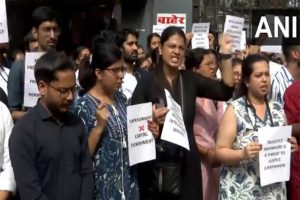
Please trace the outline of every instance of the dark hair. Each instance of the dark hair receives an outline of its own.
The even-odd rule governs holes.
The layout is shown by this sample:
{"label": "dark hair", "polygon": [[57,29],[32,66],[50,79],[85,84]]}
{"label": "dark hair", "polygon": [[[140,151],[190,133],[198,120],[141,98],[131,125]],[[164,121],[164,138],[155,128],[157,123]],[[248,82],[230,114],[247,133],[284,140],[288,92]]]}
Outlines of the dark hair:
{"label": "dark hair", "polygon": [[232,61],[232,67],[233,67],[240,64],[241,66],[243,62],[243,60],[239,58],[233,58]]}
{"label": "dark hair", "polygon": [[81,86],[84,91],[84,93],[86,92],[94,86],[96,82],[95,70],[98,69],[104,70],[114,63],[121,59],[121,54],[122,56],[121,50],[113,43],[97,43],[94,47],[91,64],[88,59],[83,60],[82,64],[79,69],[79,82]]}
{"label": "dark hair", "polygon": [[37,41],[33,36],[31,31],[29,31],[24,38],[24,45],[26,50],[29,50],[29,44],[32,42],[36,42]]}
{"label": "dark hair", "polygon": [[33,11],[32,18],[32,27],[38,28],[43,22],[50,21],[56,21],[59,25],[60,23],[60,22],[59,18],[57,14],[54,10],[49,7],[43,6],[37,8]]}
{"label": "dark hair", "polygon": [[205,54],[214,54],[215,55],[218,67],[219,67],[220,58],[218,57],[220,57],[218,53],[215,49],[207,49],[207,53]]}
{"label": "dark hair", "polygon": [[241,83],[240,92],[239,91],[240,96],[246,95],[248,91],[248,89],[245,82],[248,82],[250,79],[251,74],[253,73],[253,65],[258,62],[262,61],[269,62],[264,56],[258,54],[255,54],[247,56],[247,58],[243,60],[242,67]]}
{"label": "dark hair", "polygon": [[200,65],[203,59],[205,54],[207,54],[207,50],[206,50],[202,48],[197,48],[190,50],[186,53],[185,60],[185,66],[186,70],[193,69],[191,68],[196,67]]}
{"label": "dark hair", "polygon": [[78,59],[81,53],[84,49],[88,49],[88,47],[84,46],[81,46],[77,47],[73,53],[72,57],[74,61],[75,60]]}
{"label": "dark hair", "polygon": [[219,48],[218,39],[218,32],[210,28],[209,31],[209,33],[213,35],[214,37],[213,48],[215,49]]}
{"label": "dark hair", "polygon": [[[282,52],[285,57],[286,62],[292,61],[291,60],[291,54],[290,56],[291,51],[296,50],[297,52],[300,48],[300,41],[299,37],[294,38],[292,37],[282,37]],[[299,33],[300,31],[300,26],[297,26],[296,28],[296,32]],[[298,22],[300,20],[300,16],[298,14],[297,19]],[[293,28],[292,27],[291,23],[289,28]],[[291,30],[293,29],[289,29]]]}
{"label": "dark hair", "polygon": [[67,55],[63,52],[58,52],[54,50],[50,50],[38,59],[35,65],[34,70],[34,75],[37,83],[42,80],[43,81],[47,83],[49,83],[57,80],[56,73],[58,71],[73,70],[74,72],[75,66],[75,65]]}
{"label": "dark hair", "polygon": [[161,36],[161,45],[163,45],[168,39],[174,35],[178,35],[182,37],[184,40],[185,45],[186,43],[186,39],[185,34],[181,28],[173,26],[170,26],[166,28],[163,32]]}
{"label": "dark hair", "polygon": [[282,47],[282,51],[284,55],[287,62],[289,62],[291,60],[291,56],[290,55],[291,51],[296,50],[297,52],[300,48],[300,42],[299,40],[297,44],[296,42],[294,43],[293,43],[287,40],[283,40]]}
{"label": "dark hair", "polygon": [[138,44],[138,49],[143,49],[144,51],[144,47],[140,44]]}
{"label": "dark hair", "polygon": [[136,30],[127,28],[124,28],[124,29],[118,32],[117,32],[115,40],[115,44],[120,48],[121,48],[123,44],[127,39],[130,34],[135,36],[138,40],[139,36],[139,34]]}
{"label": "dark hair", "polygon": [[152,33],[148,35],[147,38],[147,47],[150,52],[151,49],[151,42],[154,37],[156,37],[161,38],[159,34],[155,33]]}
{"label": "dark hair", "polygon": [[198,48],[197,48],[189,50],[186,54],[185,61],[185,68],[188,70],[193,68],[194,67],[198,67],[201,63],[203,60],[205,55],[212,54],[214,54],[216,56],[216,60],[218,64],[218,56],[217,52],[213,49],[208,49]]}

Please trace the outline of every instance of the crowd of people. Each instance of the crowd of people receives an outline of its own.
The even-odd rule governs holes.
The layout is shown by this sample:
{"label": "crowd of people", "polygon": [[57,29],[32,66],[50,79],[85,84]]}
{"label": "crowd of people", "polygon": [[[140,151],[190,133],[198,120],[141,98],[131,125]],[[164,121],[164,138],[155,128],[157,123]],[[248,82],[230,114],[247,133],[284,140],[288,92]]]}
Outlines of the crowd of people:
{"label": "crowd of people", "polygon": [[[11,65],[6,56],[1,53],[0,64],[0,200],[18,199],[69,200],[201,200],[234,199],[255,200],[260,199],[295,200],[300,198],[300,174],[298,165],[300,157],[297,141],[300,134],[300,41],[285,39],[282,45],[282,51],[285,59],[278,61],[272,53],[261,52],[257,44],[248,43],[243,51],[233,51],[231,37],[227,33],[219,34],[211,30],[209,36],[209,49],[191,47],[192,34],[183,32],[181,28],[171,26],[165,29],[162,34],[152,33],[147,37],[147,49],[140,45],[138,32],[130,28],[125,28],[115,33],[113,42],[102,34],[91,39],[91,46],[78,46],[72,55],[57,51],[56,46],[61,31],[59,18],[54,10],[48,7],[43,6],[35,9],[32,15],[32,29],[25,37],[27,52],[45,52],[34,65],[34,75],[40,96],[34,107],[24,107],[24,94],[25,60],[23,51],[15,51]],[[258,153],[263,149],[261,142],[257,140],[257,129],[264,127],[276,127],[288,125],[292,125],[292,135],[289,139],[291,146],[291,178],[289,182],[279,182],[264,186],[260,185]],[[127,106],[152,102],[152,120],[148,121],[148,128],[155,139],[156,159],[130,166],[128,148]],[[180,105],[189,145],[189,150],[160,138],[168,110],[165,89],[169,91],[174,100]]]}

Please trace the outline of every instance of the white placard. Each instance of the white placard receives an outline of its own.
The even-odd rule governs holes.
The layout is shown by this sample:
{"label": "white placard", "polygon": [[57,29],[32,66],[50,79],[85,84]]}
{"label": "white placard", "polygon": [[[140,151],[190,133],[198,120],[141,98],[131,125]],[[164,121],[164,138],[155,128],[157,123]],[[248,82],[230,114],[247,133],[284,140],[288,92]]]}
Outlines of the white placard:
{"label": "white placard", "polygon": [[193,34],[192,42],[192,46],[193,50],[195,48],[200,48],[209,49],[209,43],[208,34],[204,33],[199,33],[201,34],[197,33],[199,34]]}
{"label": "white placard", "polygon": [[182,28],[185,33],[186,31],[186,14],[182,13],[158,13],[157,15],[157,19],[156,21],[157,25],[161,25],[176,26]]}
{"label": "white placard", "polygon": [[260,51],[263,52],[274,53],[278,53],[282,54],[282,46],[278,45],[263,45],[260,47]]}
{"label": "white placard", "polygon": [[208,34],[209,32],[210,23],[193,23],[192,28],[192,33],[195,34]]}
{"label": "white placard", "polygon": [[6,8],[6,0],[0,0],[0,43],[7,43],[9,42],[8,33],[7,19]]}
{"label": "white placard", "polygon": [[185,126],[183,119],[182,111],[180,105],[177,104],[177,103],[172,97],[169,92],[165,88],[165,93],[167,102],[167,106],[169,109],[169,111],[166,116],[161,136],[161,139],[178,145],[190,150],[187,132]]}
{"label": "white placard", "polygon": [[288,181],[290,177],[290,168],[291,148],[291,144],[287,140],[291,138],[292,126],[283,126],[281,127],[266,127],[258,129],[258,142],[262,145],[262,149],[259,153],[259,164],[260,180],[261,186],[263,186],[278,182]]}
{"label": "white placard", "polygon": [[236,50],[240,50],[241,40],[244,23],[244,18],[236,17],[237,16],[226,15],[226,18],[224,28],[224,33],[226,33],[226,32],[230,34],[232,38],[233,42],[233,51]]}
{"label": "white placard", "polygon": [[165,29],[170,25],[163,25],[159,24],[161,25],[153,25],[152,29],[152,33],[156,33],[160,35],[161,37],[161,35],[164,30]]}
{"label": "white placard", "polygon": [[246,48],[246,44],[247,46],[246,41],[246,31],[242,31],[242,34],[240,44],[240,50],[245,50]]}
{"label": "white placard", "polygon": [[31,107],[35,106],[37,101],[40,96],[40,95],[36,82],[34,75],[34,67],[36,63],[36,61],[45,53],[43,52],[27,52],[25,56],[25,69],[24,88],[24,106],[27,107]]}
{"label": "white placard", "polygon": [[152,134],[148,129],[148,125],[147,121],[152,119],[152,103],[142,103],[144,104],[133,105],[127,107],[127,116],[128,138],[128,146],[129,160],[130,166],[143,162],[156,159],[156,153],[155,142],[154,138]]}

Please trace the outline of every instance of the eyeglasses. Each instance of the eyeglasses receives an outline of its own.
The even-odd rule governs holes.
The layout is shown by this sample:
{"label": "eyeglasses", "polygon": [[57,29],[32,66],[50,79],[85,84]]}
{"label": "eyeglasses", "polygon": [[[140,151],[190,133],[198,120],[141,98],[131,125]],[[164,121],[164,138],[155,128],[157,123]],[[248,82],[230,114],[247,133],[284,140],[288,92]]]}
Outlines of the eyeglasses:
{"label": "eyeglasses", "polygon": [[68,96],[70,93],[74,94],[76,90],[76,86],[69,88],[59,88],[52,86],[54,85],[48,84],[46,85],[48,85],[52,88],[58,92],[63,96]]}
{"label": "eyeglasses", "polygon": [[124,76],[126,72],[126,68],[124,67],[117,67],[119,68],[105,69],[106,70],[112,71],[115,76],[119,76],[117,75],[121,76]]}
{"label": "eyeglasses", "polygon": [[55,35],[57,36],[60,35],[61,31],[62,30],[58,27],[41,27],[42,31],[46,33],[48,35],[52,34],[51,33],[52,30],[54,34]]}
{"label": "eyeglasses", "polygon": [[209,62],[202,65],[210,68],[218,65],[214,62]]}

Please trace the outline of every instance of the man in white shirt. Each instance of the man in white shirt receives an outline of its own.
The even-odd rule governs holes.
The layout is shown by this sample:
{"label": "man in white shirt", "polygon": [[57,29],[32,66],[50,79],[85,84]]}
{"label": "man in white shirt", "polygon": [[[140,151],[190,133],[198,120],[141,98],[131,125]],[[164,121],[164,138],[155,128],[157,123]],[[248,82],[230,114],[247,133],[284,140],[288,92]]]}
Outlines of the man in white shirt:
{"label": "man in white shirt", "polygon": [[118,32],[115,39],[115,44],[121,49],[122,53],[122,57],[124,61],[126,69],[126,73],[123,80],[122,88],[122,92],[124,93],[130,103],[130,101],[131,97],[138,82],[141,78],[142,74],[146,72],[140,68],[137,64],[138,58],[138,39],[139,35],[138,32],[132,29],[124,28],[124,29]]}
{"label": "man in white shirt", "polygon": [[14,193],[16,189],[16,184],[15,182],[13,170],[11,164],[8,146],[8,142],[13,126],[13,121],[9,111],[7,107],[1,102],[0,103],[0,199],[3,200],[8,200],[12,193]]}

